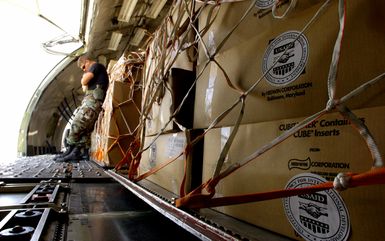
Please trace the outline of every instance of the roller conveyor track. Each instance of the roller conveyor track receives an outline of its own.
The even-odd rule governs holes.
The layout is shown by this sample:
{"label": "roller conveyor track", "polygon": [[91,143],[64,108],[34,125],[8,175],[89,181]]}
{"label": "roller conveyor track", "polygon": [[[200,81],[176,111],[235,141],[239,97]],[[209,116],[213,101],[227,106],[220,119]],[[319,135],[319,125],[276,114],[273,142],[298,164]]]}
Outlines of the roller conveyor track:
{"label": "roller conveyor track", "polygon": [[18,182],[29,181],[33,182],[44,179],[51,179],[55,180],[70,179],[74,181],[79,180],[86,181],[90,178],[90,181],[105,181],[111,177],[106,175],[103,169],[91,161],[79,161],[66,163],[53,161],[53,155],[40,155],[42,156],[25,157],[9,163],[0,165],[0,177],[2,181]]}
{"label": "roller conveyor track", "polygon": [[173,201],[177,196],[149,181],[143,180],[136,184],[130,181],[123,176],[111,170],[107,172],[113,178],[119,182],[137,196],[155,209],[178,225],[190,232],[202,240],[257,240],[286,241],[291,239],[254,226],[235,219],[233,218],[210,209],[203,209],[198,211],[194,210],[184,210],[177,208],[173,205]]}

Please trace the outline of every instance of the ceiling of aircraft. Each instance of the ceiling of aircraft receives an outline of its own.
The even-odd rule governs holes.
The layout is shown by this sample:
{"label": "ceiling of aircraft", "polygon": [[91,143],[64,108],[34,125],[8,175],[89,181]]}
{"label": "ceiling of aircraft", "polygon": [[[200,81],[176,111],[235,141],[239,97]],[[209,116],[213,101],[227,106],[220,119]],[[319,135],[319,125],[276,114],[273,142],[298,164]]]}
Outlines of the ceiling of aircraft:
{"label": "ceiling of aircraft", "polygon": [[[151,33],[155,31],[166,15],[173,1],[169,0],[92,0],[83,0],[81,24],[79,35],[84,45],[84,50],[107,67],[110,60],[118,60],[123,53],[146,48],[146,44],[151,37]],[[48,75],[34,95],[31,101],[23,121],[19,138],[18,152],[24,155],[30,155],[47,153],[46,146],[60,147],[62,134],[72,114],[80,103],[83,95],[80,83],[82,72],[76,65],[76,58],[69,56]],[[55,135],[51,136],[47,131],[53,123],[57,123]],[[54,121],[59,115],[59,122]],[[129,4],[137,2],[133,6]]]}
{"label": "ceiling of aircraft", "polygon": [[[151,37],[151,33],[154,32],[167,13],[171,5],[172,1],[162,0],[138,0],[130,18],[123,14],[127,11],[124,1],[114,0],[106,1],[96,0],[94,5],[95,5],[97,9],[91,13],[93,23],[89,33],[89,39],[86,39],[88,52],[90,52],[95,56],[104,56],[108,59],[116,59],[120,57],[124,50],[129,51],[134,51],[145,46],[146,40]],[[121,40],[115,51],[109,48],[110,41],[114,33],[121,33],[122,35]],[[153,11],[151,10],[160,5],[161,10],[158,14],[150,16]],[[142,32],[142,39],[136,43],[132,43],[136,34],[141,35]],[[134,1],[126,1],[129,2],[136,2]]]}

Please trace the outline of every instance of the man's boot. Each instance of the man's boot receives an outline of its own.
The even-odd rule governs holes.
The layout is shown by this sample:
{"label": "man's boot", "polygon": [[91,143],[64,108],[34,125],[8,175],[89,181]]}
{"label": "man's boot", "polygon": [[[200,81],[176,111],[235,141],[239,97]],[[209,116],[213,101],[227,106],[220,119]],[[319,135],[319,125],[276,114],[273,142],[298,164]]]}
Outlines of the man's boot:
{"label": "man's boot", "polygon": [[60,158],[62,158],[71,153],[75,146],[73,145],[69,145],[64,153],[59,154],[54,157],[53,160],[56,161]]}
{"label": "man's boot", "polygon": [[57,162],[65,162],[81,160],[82,158],[81,151],[80,153],[80,148],[78,147],[74,147],[72,151],[67,155],[63,157],[56,159]]}
{"label": "man's boot", "polygon": [[83,150],[82,151],[81,156],[83,160],[89,160],[89,148],[85,147],[81,149]]}

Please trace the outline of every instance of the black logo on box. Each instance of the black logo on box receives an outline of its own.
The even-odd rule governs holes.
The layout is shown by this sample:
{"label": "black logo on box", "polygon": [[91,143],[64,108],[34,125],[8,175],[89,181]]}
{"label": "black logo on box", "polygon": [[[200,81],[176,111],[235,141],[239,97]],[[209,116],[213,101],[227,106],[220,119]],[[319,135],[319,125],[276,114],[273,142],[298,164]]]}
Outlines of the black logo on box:
{"label": "black logo on box", "polygon": [[325,208],[310,202],[308,203],[299,202],[300,206],[300,209],[304,210],[305,212],[314,218],[318,218],[323,215],[326,216],[328,216],[327,211],[326,213],[327,209]]}
{"label": "black logo on box", "polygon": [[272,7],[274,4],[275,0],[257,0],[256,2],[256,6],[261,9],[266,9]]}
{"label": "black logo on box", "polygon": [[324,168],[343,169],[349,169],[350,167],[350,163],[340,162],[335,162],[315,161],[311,161],[310,157],[306,158],[305,160],[293,158],[288,161],[288,168],[289,170],[294,169],[308,170],[312,167]]}
{"label": "black logo on box", "polygon": [[300,221],[303,226],[310,230],[315,234],[319,233],[321,234],[325,234],[329,233],[330,229],[328,224],[309,218],[305,217],[300,215]]}
{"label": "black logo on box", "polygon": [[[348,211],[342,199],[337,192],[332,189],[320,192],[308,193],[283,199],[285,213],[290,223],[297,233],[306,240],[317,241],[324,241],[328,240],[341,241],[345,241],[348,239],[350,231],[350,224]],[[307,173],[302,173],[291,178],[286,186],[286,189],[300,188],[312,185],[316,185],[327,181],[318,175]]]}
{"label": "black logo on box", "polygon": [[262,63],[262,69],[263,73],[266,73],[265,78],[271,84],[277,86],[289,84],[298,78],[304,71],[307,61],[309,52],[307,39],[304,35],[297,31],[289,31],[284,33],[283,33],[271,41],[265,52]]}
{"label": "black logo on box", "polygon": [[307,170],[310,168],[311,164],[311,161],[309,156],[308,158],[304,160],[298,159],[290,159],[288,163],[288,169],[290,170],[296,168],[296,169]]}

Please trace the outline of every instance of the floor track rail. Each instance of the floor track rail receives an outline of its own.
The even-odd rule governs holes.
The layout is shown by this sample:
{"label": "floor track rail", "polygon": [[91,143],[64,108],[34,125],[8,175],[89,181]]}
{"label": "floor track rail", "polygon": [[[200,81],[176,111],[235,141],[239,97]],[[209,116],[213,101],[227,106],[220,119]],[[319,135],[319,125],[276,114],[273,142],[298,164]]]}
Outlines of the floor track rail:
{"label": "floor track rail", "polygon": [[106,172],[107,174],[148,204],[153,208],[174,222],[178,225],[202,240],[238,240],[224,231],[218,228],[212,226],[208,224],[188,213],[170,204],[141,187],[122,176],[111,170]]}

